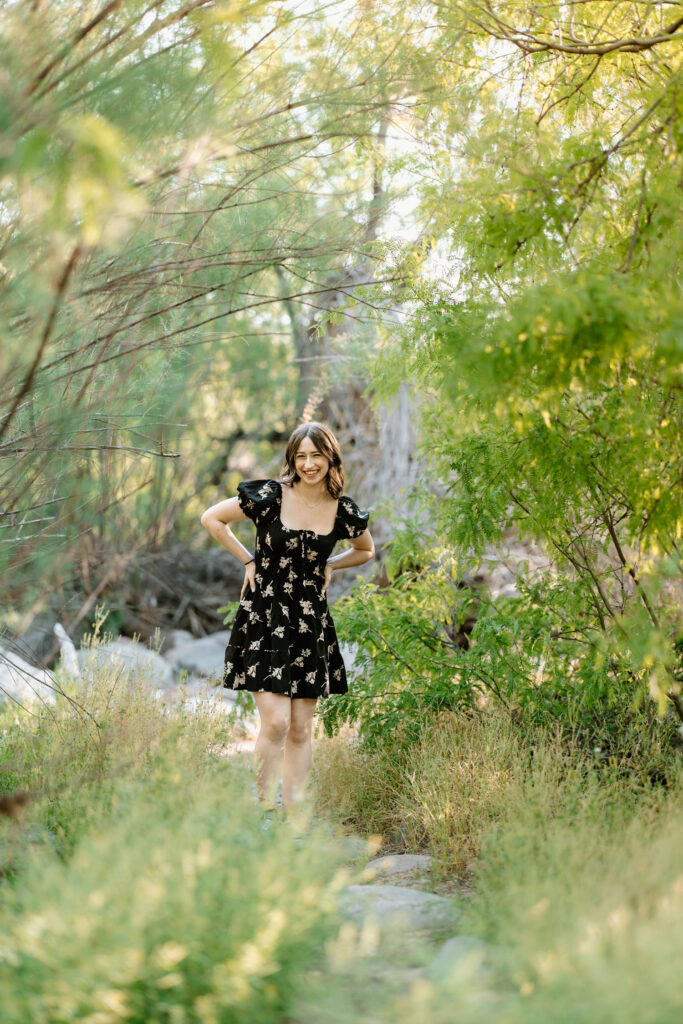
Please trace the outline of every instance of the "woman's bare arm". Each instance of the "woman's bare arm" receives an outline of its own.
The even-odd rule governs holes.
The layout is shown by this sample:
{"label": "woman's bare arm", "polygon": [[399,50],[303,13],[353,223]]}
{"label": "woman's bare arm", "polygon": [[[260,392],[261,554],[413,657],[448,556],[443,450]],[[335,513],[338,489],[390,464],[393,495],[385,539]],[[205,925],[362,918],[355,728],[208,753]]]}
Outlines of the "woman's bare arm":
{"label": "woman's bare arm", "polygon": [[254,557],[235,536],[230,528],[230,523],[243,520],[248,518],[240,507],[238,498],[234,497],[217,503],[204,511],[200,519],[201,523],[214,538],[225,548],[233,554],[244,564]]}
{"label": "woman's bare arm", "polygon": [[363,564],[370,560],[374,557],[375,553],[374,543],[370,531],[366,529],[359,537],[348,539],[351,546],[351,550],[347,550],[327,560],[327,565],[334,569],[339,569]]}

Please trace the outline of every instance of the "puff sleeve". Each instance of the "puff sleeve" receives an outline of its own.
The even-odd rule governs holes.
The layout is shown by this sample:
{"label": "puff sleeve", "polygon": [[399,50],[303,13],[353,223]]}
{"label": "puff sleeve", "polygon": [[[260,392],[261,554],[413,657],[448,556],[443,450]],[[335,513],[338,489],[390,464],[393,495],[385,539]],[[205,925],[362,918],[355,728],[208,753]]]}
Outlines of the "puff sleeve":
{"label": "puff sleeve", "polygon": [[277,480],[270,479],[258,479],[239,482],[237,489],[237,495],[240,507],[245,514],[258,526],[266,525],[279,515],[280,493],[280,486]]}
{"label": "puff sleeve", "polygon": [[368,510],[362,510],[349,496],[344,496],[339,499],[339,518],[341,526],[340,533],[342,537],[349,538],[355,538],[361,535],[367,529],[370,514]]}

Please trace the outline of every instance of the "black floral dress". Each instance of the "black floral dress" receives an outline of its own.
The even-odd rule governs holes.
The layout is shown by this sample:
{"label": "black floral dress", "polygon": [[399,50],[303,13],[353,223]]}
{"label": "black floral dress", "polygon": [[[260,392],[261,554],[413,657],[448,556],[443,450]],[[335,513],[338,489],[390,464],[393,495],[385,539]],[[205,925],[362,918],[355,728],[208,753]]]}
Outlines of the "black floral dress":
{"label": "black floral dress", "polygon": [[340,497],[334,527],[329,534],[319,534],[311,530],[287,528],[281,521],[282,484],[274,479],[243,481],[236,488],[240,507],[257,525],[255,552],[255,591],[247,587],[236,614],[225,656],[223,684],[226,688],[279,693],[295,698],[314,698],[348,692],[346,673],[334,625],[323,589],[325,565],[338,540],[359,537],[367,527],[369,515],[347,496]]}

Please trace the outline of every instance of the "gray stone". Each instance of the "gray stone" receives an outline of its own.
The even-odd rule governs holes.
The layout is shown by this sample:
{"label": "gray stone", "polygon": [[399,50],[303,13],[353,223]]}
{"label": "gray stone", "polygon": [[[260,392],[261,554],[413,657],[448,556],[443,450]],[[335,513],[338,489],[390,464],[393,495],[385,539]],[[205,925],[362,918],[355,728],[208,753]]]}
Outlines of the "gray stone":
{"label": "gray stone", "polygon": [[80,670],[76,648],[73,642],[62,625],[58,622],[55,623],[53,631],[59,642],[61,651],[60,664],[63,674],[69,679],[73,681],[80,681]]}
{"label": "gray stone", "polygon": [[55,688],[56,684],[52,673],[30,664],[12,651],[7,651],[0,648],[0,703],[8,702],[17,703],[23,706],[38,702],[54,704],[56,700]]}
{"label": "gray stone", "polygon": [[385,877],[397,874],[410,873],[428,873],[433,858],[428,855],[393,854],[373,859],[366,866],[365,870],[370,872],[377,877]]}
{"label": "gray stone", "polygon": [[443,944],[435,957],[427,967],[425,973],[428,979],[435,982],[439,982],[481,972],[484,968],[484,964],[488,947],[484,941],[474,936],[458,935],[449,939]]}
{"label": "gray stone", "polygon": [[164,654],[170,650],[181,646],[194,640],[194,636],[189,630],[179,629],[171,629],[166,635],[164,642]]}
{"label": "gray stone", "polygon": [[377,841],[356,836],[343,836],[340,841],[342,852],[345,857],[349,862],[353,862],[362,860],[365,861],[378,851]]}
{"label": "gray stone", "polygon": [[351,919],[360,927],[367,917],[373,916],[381,927],[397,927],[409,931],[436,930],[455,926],[460,912],[454,901],[434,894],[401,886],[371,885],[352,885],[345,888],[340,895],[340,910],[344,916]]}
{"label": "gray stone", "polygon": [[202,638],[195,639],[169,651],[165,660],[178,677],[184,670],[194,675],[209,678],[222,678],[224,667],[224,659],[227,642],[226,632],[222,631]]}
{"label": "gray stone", "polygon": [[23,832],[23,837],[26,842],[32,845],[39,846],[50,846],[55,847],[57,838],[55,832],[46,826],[40,824],[35,822],[27,826]]}
{"label": "gray stone", "polygon": [[124,675],[139,675],[158,687],[172,686],[174,681],[172,668],[163,657],[136,642],[122,639],[117,639],[105,644],[101,644],[92,648],[81,648],[77,653],[81,673],[91,673],[103,668],[121,670]]}

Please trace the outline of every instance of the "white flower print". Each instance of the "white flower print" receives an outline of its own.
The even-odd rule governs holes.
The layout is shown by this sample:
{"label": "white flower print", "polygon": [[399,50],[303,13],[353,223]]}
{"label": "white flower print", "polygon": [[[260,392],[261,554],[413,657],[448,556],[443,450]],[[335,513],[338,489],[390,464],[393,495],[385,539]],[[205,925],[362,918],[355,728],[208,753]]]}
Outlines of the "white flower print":
{"label": "white flower print", "polygon": [[339,536],[357,536],[358,526],[346,526],[346,520],[356,521],[358,509],[352,500],[343,496],[339,504],[340,516],[331,535],[318,535],[312,530],[293,530],[281,524],[280,484],[275,480],[259,481],[251,494],[240,491],[240,504],[256,523],[254,592],[248,590],[240,601],[238,615],[231,634],[231,644],[224,670],[224,686],[263,692],[284,692],[291,696],[326,695],[344,689],[345,673],[331,614],[326,614],[328,603],[324,588],[325,562]]}

